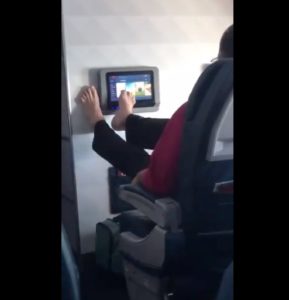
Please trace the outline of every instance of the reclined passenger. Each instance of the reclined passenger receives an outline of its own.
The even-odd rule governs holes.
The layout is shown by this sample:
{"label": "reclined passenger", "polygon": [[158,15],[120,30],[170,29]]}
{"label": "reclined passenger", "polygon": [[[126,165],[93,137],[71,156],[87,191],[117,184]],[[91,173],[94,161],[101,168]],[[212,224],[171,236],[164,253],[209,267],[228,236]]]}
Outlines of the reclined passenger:
{"label": "reclined passenger", "polygon": [[[164,196],[173,195],[176,188],[177,165],[179,154],[181,137],[186,107],[186,102],[176,111],[170,120],[164,119],[143,118],[132,113],[135,102],[135,98],[130,92],[122,91],[119,100],[119,109],[112,120],[112,128],[116,130],[126,130],[126,137],[127,141],[125,141],[111,129],[105,121],[100,108],[99,98],[95,87],[89,87],[83,93],[81,97],[81,102],[88,118],[94,129],[93,150],[122,172],[133,178],[133,183],[139,183],[148,191],[158,196]],[[233,24],[223,34],[220,43],[218,58],[233,58]],[[151,156],[143,149],[154,149]]]}

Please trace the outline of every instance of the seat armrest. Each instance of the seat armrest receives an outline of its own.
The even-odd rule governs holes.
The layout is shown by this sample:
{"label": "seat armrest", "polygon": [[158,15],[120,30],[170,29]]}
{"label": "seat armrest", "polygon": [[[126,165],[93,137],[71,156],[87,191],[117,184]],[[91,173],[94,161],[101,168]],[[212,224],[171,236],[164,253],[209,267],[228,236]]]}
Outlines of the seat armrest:
{"label": "seat armrest", "polygon": [[120,240],[119,248],[123,255],[140,263],[144,266],[155,269],[160,269],[163,265],[165,258],[166,251],[165,250],[165,244],[166,230],[163,229],[157,226],[156,226],[149,235],[144,238],[139,237],[130,232],[125,232],[121,233]]}
{"label": "seat armrest", "polygon": [[174,231],[178,229],[181,223],[181,210],[179,204],[173,199],[168,197],[166,198],[158,198],[151,194],[147,192],[139,186],[130,184],[126,185],[120,186],[119,193],[119,197],[124,201],[128,203],[140,211],[144,214],[150,219],[154,222],[161,227],[169,230]]}

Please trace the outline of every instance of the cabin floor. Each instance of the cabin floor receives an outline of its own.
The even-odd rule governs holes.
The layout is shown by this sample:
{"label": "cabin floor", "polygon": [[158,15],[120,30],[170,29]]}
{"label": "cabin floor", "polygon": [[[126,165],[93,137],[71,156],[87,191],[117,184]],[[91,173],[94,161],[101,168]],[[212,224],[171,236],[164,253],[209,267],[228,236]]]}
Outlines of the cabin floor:
{"label": "cabin floor", "polygon": [[125,279],[110,273],[107,273],[97,268],[95,261],[95,257],[93,253],[89,254],[82,255],[82,261],[83,271],[81,275],[82,299],[87,300],[100,300],[98,299],[113,300],[117,299],[120,300],[130,300],[127,293]]}
{"label": "cabin floor", "polygon": [[[86,254],[81,256],[82,272],[80,275],[81,280],[82,300],[124,300],[129,300],[126,285],[125,278],[112,273],[106,272],[100,269],[96,265],[94,252],[90,254]],[[213,298],[210,292],[198,296],[192,297],[193,293],[191,289],[193,285],[201,286],[196,281],[192,281],[189,279],[185,280],[180,280],[178,286],[178,293],[168,299],[177,299],[188,300],[195,299],[204,300],[215,299],[215,295]],[[198,290],[197,288],[194,290]]]}

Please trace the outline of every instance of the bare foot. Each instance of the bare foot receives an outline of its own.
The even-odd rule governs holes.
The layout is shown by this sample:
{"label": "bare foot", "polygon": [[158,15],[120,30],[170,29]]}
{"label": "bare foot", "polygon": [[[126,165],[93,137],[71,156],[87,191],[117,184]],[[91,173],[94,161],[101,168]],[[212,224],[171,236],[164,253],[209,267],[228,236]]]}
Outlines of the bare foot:
{"label": "bare foot", "polygon": [[82,105],[86,115],[89,121],[93,126],[98,122],[104,119],[100,106],[99,101],[99,97],[96,90],[94,86],[85,89],[80,97],[80,102]]}
{"label": "bare foot", "polygon": [[125,123],[127,118],[131,113],[132,115],[133,108],[136,102],[133,94],[129,92],[123,90],[120,95],[119,100],[119,109],[116,113],[112,120],[111,124],[113,129],[117,131],[124,130],[125,130]]}

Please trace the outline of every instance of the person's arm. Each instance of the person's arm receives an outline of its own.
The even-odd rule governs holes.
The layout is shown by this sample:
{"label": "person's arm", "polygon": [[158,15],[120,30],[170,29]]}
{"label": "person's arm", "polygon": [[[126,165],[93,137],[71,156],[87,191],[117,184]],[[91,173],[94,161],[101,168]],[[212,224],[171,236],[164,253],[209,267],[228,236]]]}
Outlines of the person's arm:
{"label": "person's arm", "polygon": [[154,149],[169,119],[151,118],[146,118],[136,115],[132,114],[127,117],[126,122],[126,138],[127,142],[144,149]]}
{"label": "person's arm", "polygon": [[146,169],[141,171],[134,180],[133,183],[139,182],[145,189],[154,194],[161,197],[173,195],[176,190],[178,170],[179,155],[184,122],[185,117],[186,103],[185,103],[176,111],[166,126],[151,156],[149,167]]}

